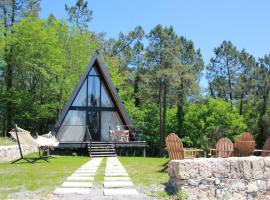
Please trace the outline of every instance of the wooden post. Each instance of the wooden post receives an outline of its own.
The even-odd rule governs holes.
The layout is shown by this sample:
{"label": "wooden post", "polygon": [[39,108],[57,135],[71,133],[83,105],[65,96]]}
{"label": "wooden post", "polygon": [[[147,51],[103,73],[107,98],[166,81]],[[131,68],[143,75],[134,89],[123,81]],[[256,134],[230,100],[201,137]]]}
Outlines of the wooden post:
{"label": "wooden post", "polygon": [[144,146],[143,151],[143,157],[146,157],[146,151]]}

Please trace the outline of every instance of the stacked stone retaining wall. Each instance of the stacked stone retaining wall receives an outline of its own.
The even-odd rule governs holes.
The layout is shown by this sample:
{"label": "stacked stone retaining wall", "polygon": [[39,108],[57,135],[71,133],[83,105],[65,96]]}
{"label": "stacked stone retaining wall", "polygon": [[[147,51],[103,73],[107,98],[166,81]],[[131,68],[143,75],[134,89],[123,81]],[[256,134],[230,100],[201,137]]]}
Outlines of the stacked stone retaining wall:
{"label": "stacked stone retaining wall", "polygon": [[[18,145],[10,145],[8,146],[0,146],[0,162],[5,162],[14,160],[20,158],[20,154],[19,150]],[[38,151],[37,147],[27,146],[25,145],[21,145],[22,151],[24,156],[25,155],[34,152]]]}
{"label": "stacked stone retaining wall", "polygon": [[169,162],[169,173],[170,179],[167,186],[174,188],[175,192],[180,192],[189,199],[257,199],[270,199],[270,157],[258,157],[252,156],[250,157],[241,157],[219,158],[200,158],[189,160],[177,160]]}

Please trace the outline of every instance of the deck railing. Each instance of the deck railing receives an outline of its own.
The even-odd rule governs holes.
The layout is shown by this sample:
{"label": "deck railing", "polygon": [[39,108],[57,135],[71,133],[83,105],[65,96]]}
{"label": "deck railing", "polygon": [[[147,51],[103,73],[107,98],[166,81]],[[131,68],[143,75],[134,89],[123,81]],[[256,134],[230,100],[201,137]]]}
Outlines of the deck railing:
{"label": "deck railing", "polygon": [[[91,135],[98,131],[95,129],[90,129],[88,125],[62,125],[58,127],[54,126],[52,126],[51,125],[50,130],[52,134],[52,135],[56,135],[59,131],[68,131],[68,128],[71,128],[76,129],[77,126],[78,131],[84,131],[84,133],[83,137],[81,141],[88,142],[91,144],[93,140],[96,136],[95,135]],[[115,136],[113,134],[113,130],[122,130],[129,131],[127,141],[141,141],[141,136],[140,138],[141,130],[139,126],[129,125],[122,125],[119,127],[113,127],[109,126],[108,134],[109,138],[112,142],[119,142]],[[74,141],[70,141],[66,140],[66,142],[72,142]]]}

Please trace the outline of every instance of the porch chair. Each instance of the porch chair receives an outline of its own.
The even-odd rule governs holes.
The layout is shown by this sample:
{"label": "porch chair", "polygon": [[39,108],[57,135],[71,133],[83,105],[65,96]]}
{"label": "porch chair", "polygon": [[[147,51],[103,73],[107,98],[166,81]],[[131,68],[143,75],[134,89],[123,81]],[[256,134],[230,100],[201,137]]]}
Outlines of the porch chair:
{"label": "porch chair", "polygon": [[270,137],[269,135],[265,142],[262,149],[255,149],[254,152],[257,153],[259,152],[262,157],[270,156]]}
{"label": "porch chair", "polygon": [[[60,143],[54,140],[55,139],[47,138],[42,136],[38,136],[37,139],[35,139],[31,136],[30,132],[18,127],[15,125],[14,129],[13,129],[9,132],[12,138],[16,140],[17,141],[20,153],[20,158],[12,162],[13,163],[17,162],[21,160],[24,160],[28,162],[33,163],[33,162],[41,159],[48,162],[48,156],[44,156],[44,151],[48,151],[52,148],[57,147],[59,144]],[[39,151],[39,158],[33,160],[27,159],[23,156],[21,146],[21,144],[25,144],[25,145],[37,147]]]}
{"label": "porch chair", "polygon": [[252,134],[248,132],[244,132],[239,136],[233,146],[234,150],[233,155],[239,157],[249,156],[253,155],[253,153],[255,149],[256,143],[254,138]]}
{"label": "porch chair", "polygon": [[[169,157],[169,161],[164,164],[165,167],[161,170],[159,171],[165,171],[168,167],[168,163],[172,160],[178,160],[187,159],[191,159],[196,157],[198,152],[202,152],[202,150],[194,148],[184,148],[181,139],[174,133],[170,133],[166,138],[166,148],[168,152]],[[188,154],[185,154],[189,152],[192,154],[189,156],[186,155]]]}
{"label": "porch chair", "polygon": [[233,151],[233,145],[232,141],[228,138],[226,137],[222,137],[224,138],[219,139],[217,143],[216,144],[216,149],[210,149],[210,156],[212,155],[212,151],[215,151],[216,153],[216,157],[221,157],[225,158],[231,156],[231,155]]}

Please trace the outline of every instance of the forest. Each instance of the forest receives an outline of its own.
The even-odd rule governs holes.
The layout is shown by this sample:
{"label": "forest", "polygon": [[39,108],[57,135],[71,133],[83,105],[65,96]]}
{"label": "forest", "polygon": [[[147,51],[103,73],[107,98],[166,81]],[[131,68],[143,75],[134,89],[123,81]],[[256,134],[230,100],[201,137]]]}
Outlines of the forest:
{"label": "forest", "polygon": [[[266,54],[257,59],[244,49],[239,49],[230,41],[221,41],[220,45],[213,48],[213,54],[210,60],[203,60],[201,51],[189,38],[177,34],[172,26],[166,27],[158,24],[146,33],[140,25],[126,33],[120,32],[118,38],[107,38],[105,33],[92,32],[90,26],[93,12],[85,0],[78,0],[74,6],[64,6],[68,19],[57,20],[52,14],[46,19],[39,18],[40,6],[40,0],[1,0],[0,5],[0,135],[5,136],[15,122],[20,126],[33,132],[46,133],[55,122],[58,116],[83,72],[86,68],[93,53],[98,50],[102,56],[112,79],[133,123],[139,127],[141,138],[149,143],[148,155],[155,156],[164,156],[165,138],[170,132],[175,132],[182,139],[185,146],[206,149],[213,146],[220,137],[226,136],[233,140],[242,132],[247,131],[252,132],[256,137],[258,148],[270,134],[270,111],[269,107],[270,75],[270,54]],[[208,87],[206,92],[202,90],[200,83],[203,76],[207,77]]]}

